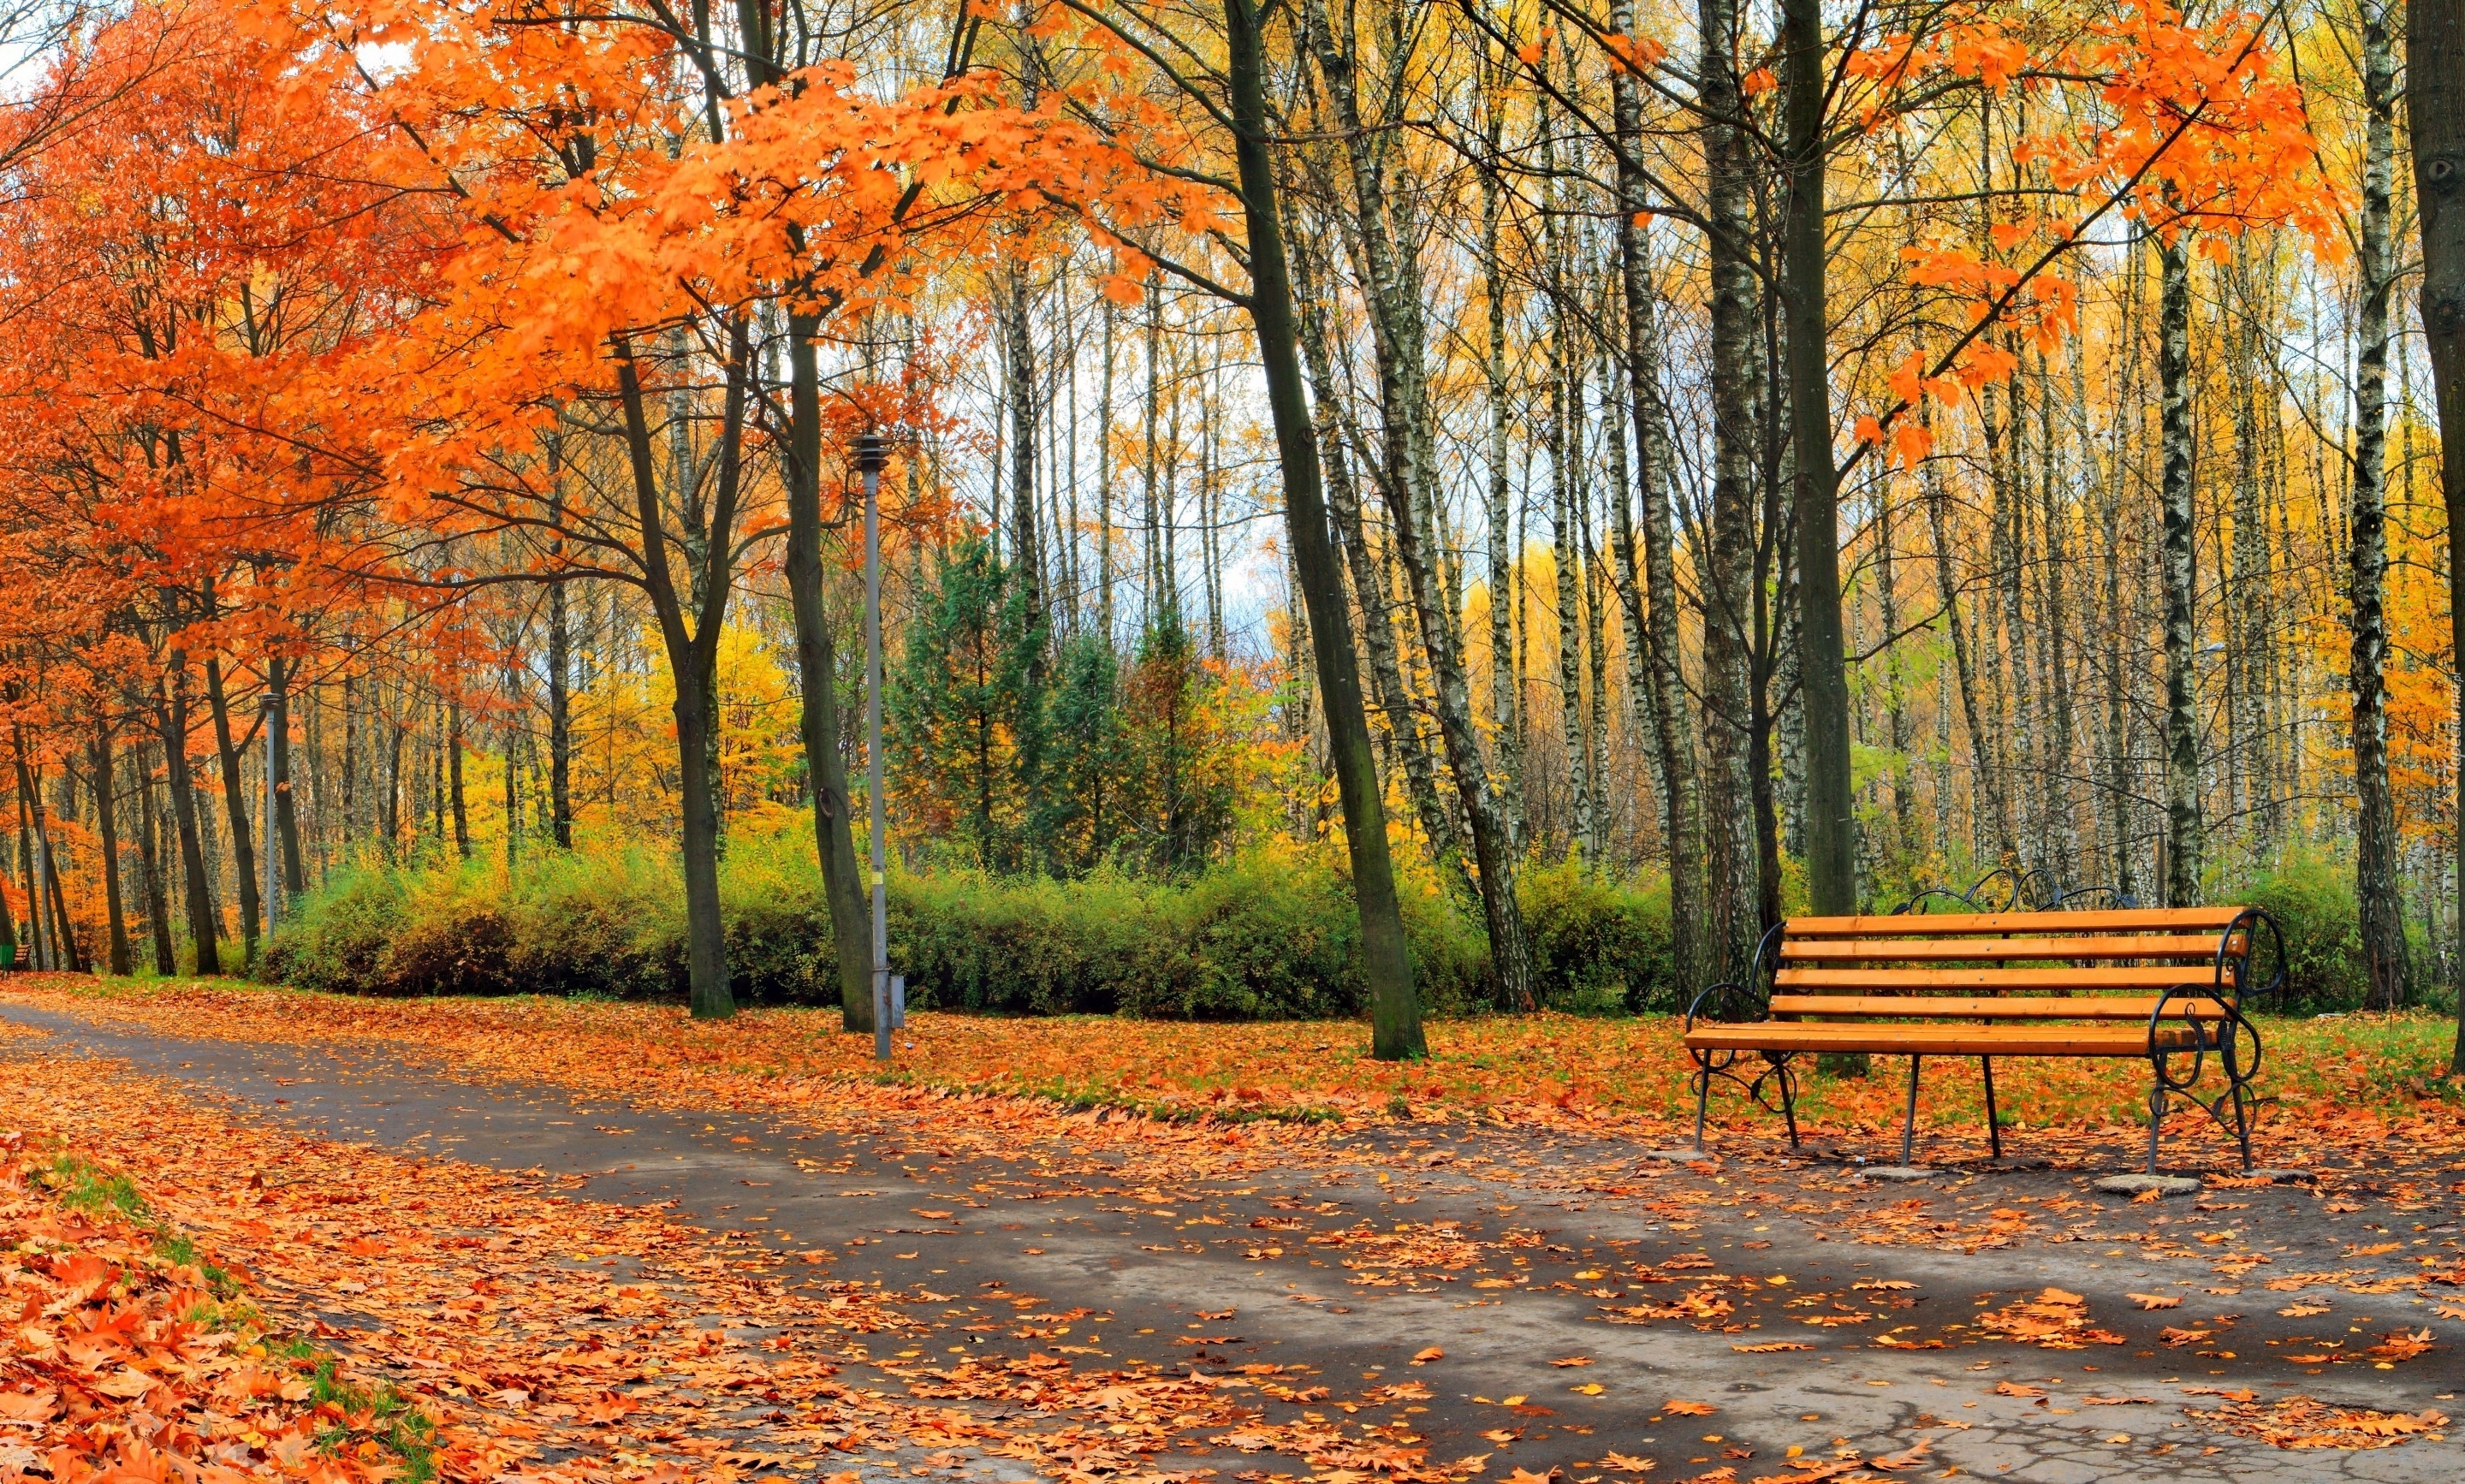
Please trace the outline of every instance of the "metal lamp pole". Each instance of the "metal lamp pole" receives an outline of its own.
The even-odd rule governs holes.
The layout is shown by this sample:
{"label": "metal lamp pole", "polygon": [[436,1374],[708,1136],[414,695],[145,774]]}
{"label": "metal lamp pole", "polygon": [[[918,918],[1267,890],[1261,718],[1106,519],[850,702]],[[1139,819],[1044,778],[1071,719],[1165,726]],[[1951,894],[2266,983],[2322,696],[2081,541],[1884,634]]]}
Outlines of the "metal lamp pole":
{"label": "metal lamp pole", "polygon": [[885,454],[884,442],[878,433],[866,432],[856,440],[856,459],[863,478],[865,560],[865,635],[867,650],[867,705],[872,963],[871,987],[876,1060],[886,1063],[893,1057],[889,974],[886,946],[885,806],[883,794],[882,730],[883,662],[881,653],[878,486]]}

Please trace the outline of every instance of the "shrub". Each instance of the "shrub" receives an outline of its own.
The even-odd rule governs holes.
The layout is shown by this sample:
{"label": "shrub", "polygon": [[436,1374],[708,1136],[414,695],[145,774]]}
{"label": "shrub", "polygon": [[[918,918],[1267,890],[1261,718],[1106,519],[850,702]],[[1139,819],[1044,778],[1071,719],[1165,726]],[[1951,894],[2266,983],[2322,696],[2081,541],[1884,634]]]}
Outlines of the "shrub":
{"label": "shrub", "polygon": [[1531,943],[1537,990],[1543,1006],[1583,1014],[1670,1009],[1680,1001],[1671,953],[1670,897],[1665,878],[1638,887],[1567,862],[1525,871],[1519,879],[1519,896]]}
{"label": "shrub", "polygon": [[[1169,882],[1105,865],[1074,880],[955,866],[890,875],[891,951],[914,1005],[1012,1014],[1109,1013],[1187,1019],[1348,1018],[1366,1008],[1358,919],[1341,846],[1270,845]],[[354,868],[306,898],[267,955],[267,975],[305,987],[368,994],[544,994],[681,1000],[687,987],[681,882],[672,858],[646,849],[579,854],[539,852],[510,880],[489,862]],[[1631,885],[1560,866],[1525,873],[1521,890],[1544,1004],[1600,1013],[1672,1004],[1666,887]],[[838,997],[831,920],[811,839],[800,823],[769,832],[740,830],[720,875],[732,991],[743,1004],[830,1005]],[[1455,899],[1432,871],[1414,862],[1398,875],[1399,897],[1415,981],[1426,1011],[1450,1014],[1489,1007],[1488,949],[1477,908]]]}
{"label": "shrub", "polygon": [[2314,854],[2290,857],[2278,869],[2235,894],[2238,899],[2264,910],[2276,919],[2283,936],[2288,980],[2282,997],[2265,1008],[2303,1012],[2351,1009],[2362,1006],[2369,984],[2363,955],[2352,866]]}
{"label": "shrub", "polygon": [[562,995],[589,994],[630,999],[681,997],[686,982],[681,877],[671,862],[643,849],[586,855],[542,852],[521,871],[506,897],[515,941],[512,953],[513,987],[519,991]]}
{"label": "shrub", "polygon": [[385,953],[403,924],[405,902],[400,875],[383,867],[353,867],[335,873],[321,890],[302,898],[293,919],[284,923],[268,945],[262,970],[271,978],[305,988],[336,992],[370,994],[383,992]]}

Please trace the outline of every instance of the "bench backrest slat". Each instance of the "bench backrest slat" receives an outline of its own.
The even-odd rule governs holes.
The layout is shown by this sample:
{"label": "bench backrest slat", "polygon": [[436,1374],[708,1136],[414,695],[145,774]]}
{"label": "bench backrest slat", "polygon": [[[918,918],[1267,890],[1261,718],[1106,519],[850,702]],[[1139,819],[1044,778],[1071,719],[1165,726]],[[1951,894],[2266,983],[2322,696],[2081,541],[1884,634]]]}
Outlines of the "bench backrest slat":
{"label": "bench backrest slat", "polygon": [[1848,938],[1907,938],[1952,937],[1995,933],[2015,933],[2064,938],[2096,933],[2207,933],[2212,947],[2216,934],[2226,929],[2244,909],[2231,906],[2178,909],[2126,909],[2104,911],[1973,914],[1938,913],[1887,916],[1804,917],[1788,919],[1787,938],[1795,941]]}
{"label": "bench backrest slat", "polygon": [[1991,961],[1998,962],[2099,959],[2164,959],[2181,961],[2213,960],[2220,944],[2217,936],[2154,936],[1899,939],[1878,938],[1801,939],[1790,933],[1785,936],[1779,953],[1783,963],[1873,961],[1931,962]]}
{"label": "bench backrest slat", "polygon": [[1789,965],[1782,967],[1774,978],[1777,987],[1788,990],[1817,991],[1922,992],[1988,989],[2160,990],[2210,979],[2204,965],[2168,963],[2137,966],[2040,967],[1889,968]]}

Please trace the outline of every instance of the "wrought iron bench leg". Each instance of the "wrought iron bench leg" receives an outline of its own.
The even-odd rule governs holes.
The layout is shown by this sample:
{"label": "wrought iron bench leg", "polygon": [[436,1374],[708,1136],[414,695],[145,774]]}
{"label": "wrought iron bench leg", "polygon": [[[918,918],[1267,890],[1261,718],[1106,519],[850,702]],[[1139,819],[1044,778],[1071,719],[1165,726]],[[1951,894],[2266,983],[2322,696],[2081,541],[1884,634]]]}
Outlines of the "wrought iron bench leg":
{"label": "wrought iron bench leg", "polygon": [[2153,1177],[2159,1173],[2159,1152],[2162,1124],[2165,1104],[2165,1091],[2161,1082],[2153,1086],[2149,1097],[2150,1116],[2149,1119],[2147,1173]]}
{"label": "wrought iron bench leg", "polygon": [[1988,1124],[1990,1151],[1993,1158],[2000,1159],[2002,1155],[1990,1056],[1981,1056],[1987,1117]]}
{"label": "wrought iron bench leg", "polygon": [[1788,1066],[1789,1057],[1794,1053],[1783,1052],[1775,1066],[1775,1074],[1780,1085],[1784,1115],[1787,1124],[1792,1150],[1796,1150],[1800,1143],[1798,1129],[1794,1119],[1794,1080]]}
{"label": "wrought iron bench leg", "polygon": [[1904,1168],[1913,1164],[1914,1122],[1917,1101],[1920,1064],[1922,1058],[1912,1053],[1909,1063],[1902,1156],[1901,1163]]}
{"label": "wrought iron bench leg", "polygon": [[2244,1172],[2249,1172],[2254,1166],[2250,1134],[2250,1120],[2244,1079],[2236,1078],[2232,1081],[2231,1094],[2235,1119],[2235,1128]]}
{"label": "wrought iron bench leg", "polygon": [[1695,1078],[1698,1094],[1698,1110],[1695,1124],[1694,1149],[1703,1151],[1709,1090],[1712,1079],[1712,1074],[1708,1065],[1699,1057]]}

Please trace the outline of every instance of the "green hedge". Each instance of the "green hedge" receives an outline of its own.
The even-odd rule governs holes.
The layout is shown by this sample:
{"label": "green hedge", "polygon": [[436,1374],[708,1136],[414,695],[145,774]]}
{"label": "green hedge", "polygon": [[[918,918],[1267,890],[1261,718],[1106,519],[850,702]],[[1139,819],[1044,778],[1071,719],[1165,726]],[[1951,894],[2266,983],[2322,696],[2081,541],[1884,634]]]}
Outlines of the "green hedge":
{"label": "green hedge", "polygon": [[[1351,1016],[1364,1008],[1357,919],[1340,848],[1263,847],[1183,879],[1165,880],[1107,867],[1070,880],[953,867],[891,875],[891,956],[917,1005],[1014,1014],[1118,1013],[1155,1018],[1240,1019]],[[509,882],[500,867],[479,863],[346,870],[303,902],[267,955],[267,975],[304,987],[366,994],[516,993],[680,1000],[686,990],[681,885],[672,858],[641,851],[538,855]],[[1683,1007],[1670,960],[1670,906],[1665,878],[1627,881],[1566,865],[1527,865],[1518,883],[1543,1004],[1585,1014],[1662,1011]],[[721,877],[732,987],[741,1004],[809,1005],[836,1002],[831,931],[810,837],[796,830],[734,837]],[[2326,856],[2298,856],[2229,895],[2266,909],[2282,924],[2289,964],[2286,994],[2264,1008],[2302,1013],[2357,1008],[2365,990],[2350,866]],[[1488,1008],[1485,942],[1477,907],[1414,862],[1400,881],[1408,941],[1425,1005],[1437,1013]]]}
{"label": "green hedge", "polygon": [[[891,875],[891,956],[916,1005],[1024,1014],[1096,1012],[1163,1018],[1242,1019],[1350,1016],[1364,1008],[1356,916],[1340,851],[1267,847],[1180,880],[1156,880],[1107,868],[1072,880],[959,869]],[[348,870],[303,901],[267,953],[266,976],[309,988],[379,995],[518,993],[680,1000],[685,988],[681,888],[673,861],[639,850],[619,854],[547,855],[508,880],[500,867],[478,863]],[[1527,870],[1520,886],[1544,1004],[1590,1013],[1669,1008],[1677,999],[1670,975],[1668,893],[1562,866]],[[741,1003],[778,1005],[835,1003],[831,929],[810,840],[788,833],[734,839],[721,877],[732,989]],[[1487,1005],[1486,942],[1477,914],[1414,869],[1401,882],[1408,941],[1425,1006],[1439,1013]]]}

